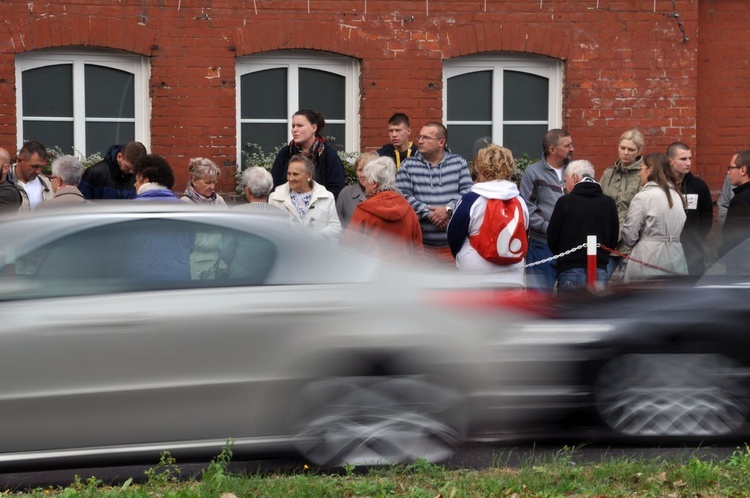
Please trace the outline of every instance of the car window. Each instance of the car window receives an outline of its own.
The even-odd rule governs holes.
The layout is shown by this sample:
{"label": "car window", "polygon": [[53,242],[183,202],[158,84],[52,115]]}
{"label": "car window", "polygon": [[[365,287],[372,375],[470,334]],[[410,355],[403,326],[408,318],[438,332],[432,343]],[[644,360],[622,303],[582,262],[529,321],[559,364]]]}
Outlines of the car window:
{"label": "car window", "polygon": [[145,219],[111,224],[60,235],[56,240],[28,251],[17,247],[15,262],[4,269],[3,278],[26,282],[35,293],[58,295],[167,288],[249,285],[263,285],[274,264],[276,253],[274,244],[260,236],[227,228],[192,222],[164,219]]}

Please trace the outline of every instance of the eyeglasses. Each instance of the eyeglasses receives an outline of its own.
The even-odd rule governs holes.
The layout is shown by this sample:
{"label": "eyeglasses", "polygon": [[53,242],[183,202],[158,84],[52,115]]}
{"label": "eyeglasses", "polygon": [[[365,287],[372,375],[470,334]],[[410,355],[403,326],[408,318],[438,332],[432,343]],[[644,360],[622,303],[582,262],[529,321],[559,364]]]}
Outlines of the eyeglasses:
{"label": "eyeglasses", "polygon": [[436,137],[432,137],[424,135],[419,135],[416,137],[417,141],[419,141],[426,140],[424,141],[431,140],[438,140],[438,138]]}
{"label": "eyeglasses", "polygon": [[734,169],[739,169],[743,167],[741,166],[733,166],[729,165],[731,166],[727,166],[727,170],[730,171]]}

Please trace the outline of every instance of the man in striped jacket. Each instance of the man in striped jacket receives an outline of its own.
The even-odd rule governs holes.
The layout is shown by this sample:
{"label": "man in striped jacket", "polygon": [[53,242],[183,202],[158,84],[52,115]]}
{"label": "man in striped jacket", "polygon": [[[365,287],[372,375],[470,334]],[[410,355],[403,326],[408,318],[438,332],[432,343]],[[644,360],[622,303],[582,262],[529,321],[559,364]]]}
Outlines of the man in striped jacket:
{"label": "man in striped jacket", "polygon": [[459,155],[453,154],[446,148],[447,138],[447,130],[444,125],[438,122],[430,122],[423,126],[417,139],[418,152],[415,156],[405,159],[397,173],[396,186],[408,201],[420,220],[423,237],[424,252],[426,257],[455,264],[448,243],[446,228],[456,204],[463,194],[469,191],[473,185],[466,160]]}

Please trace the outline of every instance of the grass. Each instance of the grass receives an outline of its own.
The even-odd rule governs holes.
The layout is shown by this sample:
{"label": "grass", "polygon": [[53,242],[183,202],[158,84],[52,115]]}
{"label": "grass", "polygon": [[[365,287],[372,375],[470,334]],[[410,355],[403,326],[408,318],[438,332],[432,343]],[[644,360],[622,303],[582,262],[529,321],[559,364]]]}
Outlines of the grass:
{"label": "grass", "polygon": [[444,498],[504,497],[513,498],[536,497],[747,497],[750,492],[750,447],[738,448],[731,457],[720,461],[706,461],[692,455],[686,462],[662,459],[605,458],[597,463],[582,465],[575,462],[575,448],[564,447],[555,456],[541,459],[531,458],[519,467],[510,468],[502,465],[483,470],[451,470],[422,460],[407,466],[393,466],[359,471],[350,466],[335,474],[312,472],[307,468],[291,474],[229,474],[227,470],[232,454],[230,445],[196,478],[182,479],[176,462],[166,452],[155,467],[148,470],[142,483],[135,485],[132,478],[117,486],[107,486],[95,478],[84,479],[77,476],[74,482],[63,488],[36,489],[25,492],[8,491],[0,492],[0,496],[85,498],[89,497],[158,498],[204,497],[208,498],[273,497],[348,497],[352,498],[381,497]]}

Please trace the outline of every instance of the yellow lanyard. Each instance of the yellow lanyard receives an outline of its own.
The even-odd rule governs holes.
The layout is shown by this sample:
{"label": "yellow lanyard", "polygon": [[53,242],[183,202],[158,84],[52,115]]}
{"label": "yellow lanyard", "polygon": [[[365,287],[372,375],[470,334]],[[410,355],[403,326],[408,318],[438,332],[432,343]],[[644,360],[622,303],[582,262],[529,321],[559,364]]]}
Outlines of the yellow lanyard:
{"label": "yellow lanyard", "polygon": [[[394,147],[395,153],[397,170],[398,168],[399,170],[401,161],[400,156],[400,152],[396,149]],[[408,145],[406,157],[407,158],[411,157],[413,142],[409,142]]]}

